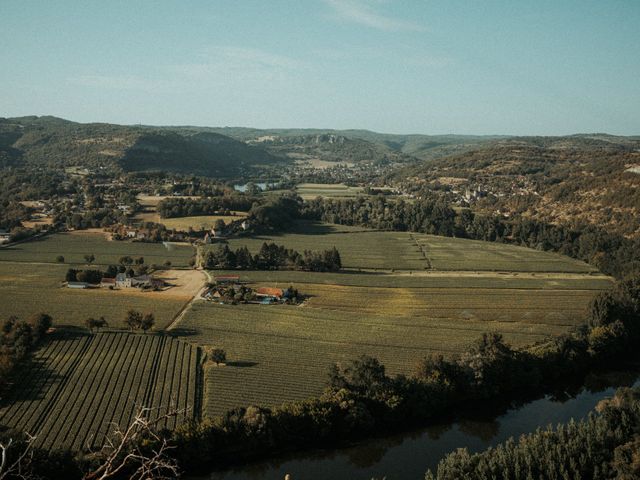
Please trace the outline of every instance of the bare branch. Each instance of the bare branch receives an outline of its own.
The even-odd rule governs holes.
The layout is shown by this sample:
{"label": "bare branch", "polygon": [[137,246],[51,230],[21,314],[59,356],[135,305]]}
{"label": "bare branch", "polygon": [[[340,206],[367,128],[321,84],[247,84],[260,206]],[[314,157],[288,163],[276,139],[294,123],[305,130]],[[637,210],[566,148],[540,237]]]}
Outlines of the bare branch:
{"label": "bare branch", "polygon": [[11,478],[19,478],[25,480],[30,480],[35,478],[30,469],[31,461],[33,457],[33,444],[36,438],[25,431],[26,438],[24,447],[13,463],[7,465],[9,452],[14,444],[12,437],[5,443],[0,443],[0,480]]}
{"label": "bare branch", "polygon": [[[106,438],[103,446],[95,455],[102,460],[100,466],[84,475],[84,480],[106,480],[126,471],[131,479],[145,480],[150,478],[159,479],[166,479],[177,478],[179,474],[178,466],[169,453],[172,448],[167,439],[158,433],[162,425],[165,425],[168,419],[185,414],[185,410],[178,410],[170,406],[164,414],[159,414],[159,409],[153,409],[146,407],[139,407],[132,422],[123,430],[120,426],[115,425],[112,434]],[[149,439],[152,446],[141,449],[140,442],[144,439]]]}

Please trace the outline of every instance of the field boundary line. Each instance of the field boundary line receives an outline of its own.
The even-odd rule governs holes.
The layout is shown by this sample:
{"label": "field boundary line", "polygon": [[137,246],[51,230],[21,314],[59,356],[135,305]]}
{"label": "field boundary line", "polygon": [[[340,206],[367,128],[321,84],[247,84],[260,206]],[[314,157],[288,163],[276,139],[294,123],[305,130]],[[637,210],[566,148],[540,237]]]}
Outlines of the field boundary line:
{"label": "field boundary line", "polygon": [[[196,301],[200,300],[203,292],[207,289],[206,285],[203,285],[193,297],[184,304],[184,305],[164,330],[169,331],[173,329],[183,318],[186,313]],[[206,276],[210,279],[209,275],[205,273]]]}

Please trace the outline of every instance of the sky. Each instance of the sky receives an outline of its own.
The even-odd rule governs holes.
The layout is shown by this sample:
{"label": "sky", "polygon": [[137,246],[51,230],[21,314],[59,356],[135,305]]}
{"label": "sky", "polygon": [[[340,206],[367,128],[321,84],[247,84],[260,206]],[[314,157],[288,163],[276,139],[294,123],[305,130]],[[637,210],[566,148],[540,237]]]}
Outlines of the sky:
{"label": "sky", "polygon": [[599,132],[626,135],[640,135],[640,0],[464,0],[98,0],[0,0],[0,116],[53,115],[81,122],[163,125],[238,126],[262,128],[358,128],[390,133],[550,135]]}

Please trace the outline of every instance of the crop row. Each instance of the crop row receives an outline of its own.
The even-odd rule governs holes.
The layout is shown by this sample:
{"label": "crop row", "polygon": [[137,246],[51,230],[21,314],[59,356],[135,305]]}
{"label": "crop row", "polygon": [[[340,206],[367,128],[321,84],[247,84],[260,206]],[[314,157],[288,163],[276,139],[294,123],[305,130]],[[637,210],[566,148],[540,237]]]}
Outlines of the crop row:
{"label": "crop row", "polygon": [[33,363],[22,372],[24,382],[16,384],[0,409],[0,424],[35,434],[37,444],[45,448],[71,447],[76,450],[99,446],[114,424],[123,426],[129,423],[137,408],[144,405],[153,408],[154,415],[158,415],[171,406],[188,412],[169,421],[165,426],[172,428],[181,422],[200,413],[195,411],[197,378],[199,361],[197,348],[171,337],[113,332],[71,336],[65,332],[57,334],[36,353]]}

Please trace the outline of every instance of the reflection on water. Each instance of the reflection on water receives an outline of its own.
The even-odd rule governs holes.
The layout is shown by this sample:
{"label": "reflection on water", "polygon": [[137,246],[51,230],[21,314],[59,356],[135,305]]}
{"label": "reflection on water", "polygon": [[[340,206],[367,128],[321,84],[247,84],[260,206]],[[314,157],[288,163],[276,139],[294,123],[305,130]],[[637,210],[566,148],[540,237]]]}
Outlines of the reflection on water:
{"label": "reflection on water", "polygon": [[496,444],[547,425],[567,422],[572,418],[577,419],[584,418],[600,400],[614,393],[616,387],[638,384],[638,372],[589,378],[583,391],[570,395],[562,393],[536,400],[491,419],[460,420],[454,423],[434,426],[417,431],[368,441],[358,446],[334,450],[307,452],[214,473],[207,477],[212,480],[282,480],[288,472],[293,480],[358,479],[369,480],[373,477],[391,479],[422,479],[427,469],[436,467],[439,460],[447,453],[457,448],[465,447],[472,451],[479,451]]}
{"label": "reflection on water", "polygon": [[[268,188],[272,188],[276,186],[278,184],[274,183],[259,182],[253,184],[263,191]],[[237,191],[245,193],[247,189],[249,184],[248,183],[246,184],[238,184],[234,185],[234,189]]]}

